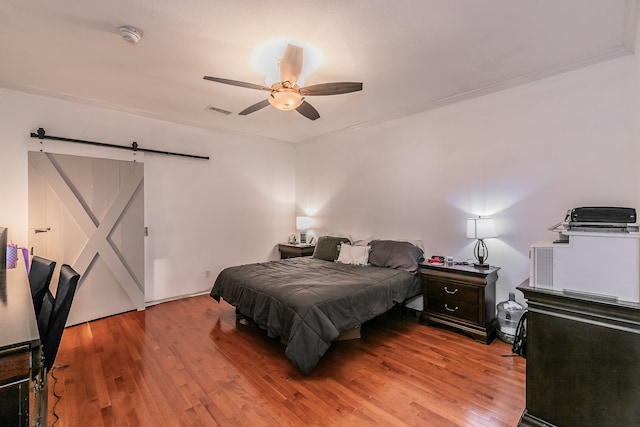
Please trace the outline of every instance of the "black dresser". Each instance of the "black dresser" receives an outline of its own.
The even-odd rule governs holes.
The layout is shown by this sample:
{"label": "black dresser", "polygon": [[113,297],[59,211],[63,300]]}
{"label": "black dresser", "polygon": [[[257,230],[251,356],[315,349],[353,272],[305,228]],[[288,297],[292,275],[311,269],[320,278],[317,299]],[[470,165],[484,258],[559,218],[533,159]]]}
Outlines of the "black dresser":
{"label": "black dresser", "polygon": [[517,288],[523,292],[528,303],[526,397],[526,407],[518,426],[640,426],[640,304],[622,302],[544,289],[530,287],[527,281]]}

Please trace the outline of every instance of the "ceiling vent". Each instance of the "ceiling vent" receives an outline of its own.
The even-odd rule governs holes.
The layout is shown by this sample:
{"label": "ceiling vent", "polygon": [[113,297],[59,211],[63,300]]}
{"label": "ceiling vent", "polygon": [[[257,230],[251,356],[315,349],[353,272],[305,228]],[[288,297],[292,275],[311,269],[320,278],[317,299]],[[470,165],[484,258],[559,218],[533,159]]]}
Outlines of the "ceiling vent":
{"label": "ceiling vent", "polygon": [[231,111],[209,105],[209,106],[206,107],[205,110],[220,113],[226,115],[230,115],[231,113]]}

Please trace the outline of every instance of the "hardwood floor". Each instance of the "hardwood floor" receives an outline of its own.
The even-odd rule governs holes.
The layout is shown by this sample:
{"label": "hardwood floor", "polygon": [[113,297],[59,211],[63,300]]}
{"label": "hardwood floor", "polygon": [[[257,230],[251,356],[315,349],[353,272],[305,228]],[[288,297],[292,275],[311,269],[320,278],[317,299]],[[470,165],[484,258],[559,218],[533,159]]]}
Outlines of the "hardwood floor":
{"label": "hardwood floor", "polygon": [[[283,345],[276,339],[270,339],[258,328],[236,324],[234,308],[224,302],[219,304],[206,295],[154,305],[145,311],[127,313],[65,329],[55,365],[63,365],[52,373],[58,378],[54,391],[62,397],[54,408],[60,419],[55,426],[338,426],[374,425],[391,426],[516,426],[525,405],[525,360],[520,357],[502,357],[511,354],[511,346],[497,340],[487,346],[447,330],[421,325],[414,317],[401,315],[396,309],[363,325],[361,339],[335,342],[309,377],[304,377],[285,357]],[[56,399],[53,395],[54,380],[49,376],[49,426],[56,420],[52,413]]]}

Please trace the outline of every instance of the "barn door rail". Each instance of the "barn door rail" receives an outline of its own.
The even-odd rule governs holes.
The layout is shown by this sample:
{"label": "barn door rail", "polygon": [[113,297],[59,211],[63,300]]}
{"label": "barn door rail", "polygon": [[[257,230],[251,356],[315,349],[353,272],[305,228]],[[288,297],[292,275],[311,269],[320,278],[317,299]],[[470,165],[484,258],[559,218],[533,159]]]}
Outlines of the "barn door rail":
{"label": "barn door rail", "polygon": [[198,159],[209,160],[209,156],[201,156],[197,155],[174,152],[142,148],[138,146],[138,143],[134,141],[131,146],[127,146],[91,141],[54,136],[46,135],[46,131],[42,128],[38,128],[37,132],[31,132],[31,138],[37,138],[41,140],[45,139],[77,143],[113,148],[129,150],[150,153],[184,157]]}

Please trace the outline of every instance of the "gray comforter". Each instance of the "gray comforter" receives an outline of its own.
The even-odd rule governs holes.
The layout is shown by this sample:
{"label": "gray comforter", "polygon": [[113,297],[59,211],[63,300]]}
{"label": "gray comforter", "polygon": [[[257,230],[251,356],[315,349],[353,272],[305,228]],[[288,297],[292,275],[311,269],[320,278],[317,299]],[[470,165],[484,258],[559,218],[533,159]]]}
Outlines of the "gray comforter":
{"label": "gray comforter", "polygon": [[229,267],[221,272],[214,283],[210,295],[219,302],[221,298],[239,309],[242,314],[249,317],[272,337],[282,337],[287,341],[286,356],[305,375],[309,374],[340,333],[385,312],[395,305],[422,292],[420,276],[405,271],[381,267],[348,265],[307,257]]}

